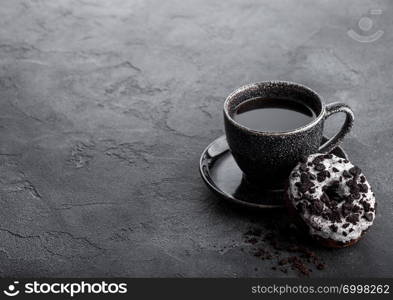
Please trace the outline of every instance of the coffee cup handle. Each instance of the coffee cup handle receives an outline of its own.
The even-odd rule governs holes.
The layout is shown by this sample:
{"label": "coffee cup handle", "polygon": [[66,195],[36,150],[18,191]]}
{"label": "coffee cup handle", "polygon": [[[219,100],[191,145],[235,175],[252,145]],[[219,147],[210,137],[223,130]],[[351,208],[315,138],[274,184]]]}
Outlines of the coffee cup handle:
{"label": "coffee cup handle", "polygon": [[326,112],[324,118],[325,119],[332,115],[336,113],[343,112],[347,115],[344,123],[339,132],[318,148],[318,153],[328,153],[340,144],[345,136],[349,133],[353,125],[354,120],[354,116],[353,112],[349,106],[345,104],[337,102],[327,104],[325,108]]}

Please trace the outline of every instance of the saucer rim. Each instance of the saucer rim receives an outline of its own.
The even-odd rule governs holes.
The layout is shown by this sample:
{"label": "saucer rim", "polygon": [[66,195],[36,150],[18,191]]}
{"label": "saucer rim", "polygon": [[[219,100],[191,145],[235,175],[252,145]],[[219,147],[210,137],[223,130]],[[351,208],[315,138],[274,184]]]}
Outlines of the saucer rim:
{"label": "saucer rim", "polygon": [[[280,204],[281,205],[264,204],[260,204],[252,203],[240,200],[225,192],[213,183],[210,175],[208,179],[203,171],[204,161],[206,160],[205,156],[208,155],[208,151],[212,146],[215,143],[220,139],[226,139],[225,135],[221,135],[210,143],[208,145],[202,152],[199,161],[199,171],[200,175],[205,183],[209,188],[211,190],[218,196],[223,199],[228,200],[232,203],[245,207],[251,208],[264,209],[282,209],[286,205]],[[342,158],[348,159],[348,156],[346,152],[340,145],[335,148],[340,148],[345,157]],[[227,149],[218,154],[216,159],[222,155],[229,150],[228,144],[226,148]],[[281,191],[280,189],[275,191]],[[214,159],[213,157],[210,159]]]}

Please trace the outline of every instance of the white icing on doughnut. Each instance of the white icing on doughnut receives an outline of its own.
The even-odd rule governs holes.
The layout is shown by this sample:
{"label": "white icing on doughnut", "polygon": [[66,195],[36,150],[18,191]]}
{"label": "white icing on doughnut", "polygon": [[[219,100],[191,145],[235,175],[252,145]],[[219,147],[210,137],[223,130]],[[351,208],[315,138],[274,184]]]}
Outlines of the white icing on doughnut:
{"label": "white icing on doughnut", "polygon": [[[300,216],[309,227],[310,234],[319,236],[325,239],[330,239],[344,243],[357,239],[361,236],[362,232],[368,229],[373,223],[375,216],[375,198],[370,186],[361,171],[356,180],[358,184],[363,184],[367,186],[367,192],[359,192],[360,197],[353,200],[352,204],[360,207],[358,212],[359,216],[359,220],[355,225],[349,222],[345,218],[342,214],[342,207],[345,201],[337,202],[337,207],[340,214],[340,222],[334,222],[320,215],[312,213],[308,208],[299,213]],[[302,173],[300,166],[307,166],[308,170],[304,173],[316,175],[321,171],[315,170],[315,165],[310,166],[306,165],[313,162],[316,157],[324,157],[324,155],[319,153],[308,156],[307,162],[298,164],[293,170],[290,175],[288,194],[290,200],[295,208],[300,203],[306,205],[310,205],[310,200],[302,198],[305,196],[313,200],[320,200],[324,192],[321,188],[330,186],[334,181],[339,181],[339,185],[337,190],[337,194],[344,199],[351,195],[350,189],[346,182],[353,179],[353,175],[351,178],[343,178],[343,171],[348,171],[355,166],[350,162],[334,155],[329,158],[323,158],[320,163],[324,165],[326,170],[330,172],[330,177],[321,182],[316,179],[310,180],[314,185],[315,192],[311,194],[309,190],[302,193],[298,186],[301,182],[300,174]],[[366,213],[361,201],[367,202],[370,207],[370,211]],[[372,220],[370,221],[365,218],[365,213],[372,214]],[[323,202],[323,212],[329,211],[328,206]],[[333,224],[338,227],[336,232],[330,227]],[[344,229],[343,224],[349,223],[349,226]],[[359,182],[363,175],[365,182]],[[336,172],[332,171],[335,167]]]}

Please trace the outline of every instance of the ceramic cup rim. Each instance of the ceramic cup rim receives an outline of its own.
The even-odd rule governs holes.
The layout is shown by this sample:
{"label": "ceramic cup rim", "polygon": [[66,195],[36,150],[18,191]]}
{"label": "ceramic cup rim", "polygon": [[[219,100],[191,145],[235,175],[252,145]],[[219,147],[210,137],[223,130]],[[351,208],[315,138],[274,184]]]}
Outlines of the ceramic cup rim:
{"label": "ceramic cup rim", "polygon": [[[256,135],[267,136],[271,136],[290,135],[295,134],[306,131],[311,128],[318,124],[323,118],[326,111],[324,102],[320,95],[319,95],[313,90],[305,85],[294,82],[289,81],[275,80],[265,81],[257,82],[241,86],[228,95],[224,103],[224,115],[229,122],[233,125],[243,130]],[[297,88],[305,91],[309,93],[316,99],[321,103],[321,109],[319,113],[313,120],[301,127],[294,129],[286,131],[261,131],[252,129],[243,125],[239,123],[233,119],[229,112],[229,106],[234,97],[240,94],[242,94],[252,89],[263,89],[263,86],[281,84],[291,88]]]}

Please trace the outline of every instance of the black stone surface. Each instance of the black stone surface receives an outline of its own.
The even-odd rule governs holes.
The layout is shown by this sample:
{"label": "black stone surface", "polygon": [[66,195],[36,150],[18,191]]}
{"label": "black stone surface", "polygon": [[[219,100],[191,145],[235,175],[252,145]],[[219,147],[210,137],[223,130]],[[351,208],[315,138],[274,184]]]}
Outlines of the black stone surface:
{"label": "black stone surface", "polygon": [[[357,117],[353,131],[343,144],[351,160],[362,168],[373,187],[379,204],[375,224],[360,243],[351,248],[335,251],[312,247],[327,264],[326,270],[313,272],[311,276],[330,277],[372,276],[391,277],[393,268],[392,207],[393,84],[393,34],[392,3],[387,1],[198,1],[24,1],[5,0],[1,3],[0,20],[0,276],[165,276],[178,277],[197,276],[249,277],[258,276],[297,276],[291,270],[287,274],[271,270],[271,263],[249,254],[243,235],[252,223],[264,229],[268,221],[285,222],[287,218],[282,212],[255,213],[229,206],[215,198],[198,176],[198,160],[202,149],[223,132],[222,105],[225,98],[232,90],[246,83],[275,79],[295,81],[309,86],[321,94],[327,102],[340,101],[349,104]],[[382,15],[372,15],[373,27],[367,32],[361,32],[357,23],[365,12],[377,8],[382,9]],[[385,31],[378,40],[368,43],[356,41],[346,34],[351,29],[366,35],[381,30]],[[328,120],[328,135],[336,131],[343,119]]]}

